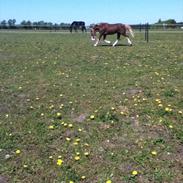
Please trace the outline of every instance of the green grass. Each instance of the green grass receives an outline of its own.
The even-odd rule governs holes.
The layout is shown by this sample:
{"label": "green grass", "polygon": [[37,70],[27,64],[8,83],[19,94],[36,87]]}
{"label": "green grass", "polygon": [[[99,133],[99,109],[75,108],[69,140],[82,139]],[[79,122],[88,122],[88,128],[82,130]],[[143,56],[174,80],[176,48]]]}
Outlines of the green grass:
{"label": "green grass", "polygon": [[[137,33],[132,47],[124,46],[118,46],[114,48],[109,46],[103,46],[93,47],[88,34],[38,33],[10,33],[0,32],[0,39],[0,163],[0,179],[4,179],[10,182],[33,183],[70,183],[68,182],[104,183],[110,179],[113,183],[124,182],[158,183],[165,182],[183,182],[182,172],[183,140],[183,94],[183,38],[182,33],[150,33],[150,41],[147,45],[143,40],[143,34]],[[64,161],[61,166],[56,165],[58,158]],[[135,176],[131,175],[134,170],[139,173]],[[61,119],[56,116],[58,112],[62,114]],[[108,40],[116,40],[113,35]],[[80,156],[79,160],[75,161],[75,156]],[[94,119],[90,119],[90,115],[94,115]],[[16,154],[16,150],[20,150],[20,154]],[[153,156],[152,151],[158,152]],[[83,153],[89,152],[88,157]],[[124,39],[120,43],[126,43]],[[82,180],[82,176],[87,177]]]}

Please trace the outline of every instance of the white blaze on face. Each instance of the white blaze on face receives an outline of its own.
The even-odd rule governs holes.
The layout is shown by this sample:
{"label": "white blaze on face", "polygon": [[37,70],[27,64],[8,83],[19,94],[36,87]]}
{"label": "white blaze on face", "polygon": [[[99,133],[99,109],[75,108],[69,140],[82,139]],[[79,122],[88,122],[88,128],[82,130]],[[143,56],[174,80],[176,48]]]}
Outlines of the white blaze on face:
{"label": "white blaze on face", "polygon": [[91,40],[94,41],[95,41],[94,29],[92,27],[91,32]]}

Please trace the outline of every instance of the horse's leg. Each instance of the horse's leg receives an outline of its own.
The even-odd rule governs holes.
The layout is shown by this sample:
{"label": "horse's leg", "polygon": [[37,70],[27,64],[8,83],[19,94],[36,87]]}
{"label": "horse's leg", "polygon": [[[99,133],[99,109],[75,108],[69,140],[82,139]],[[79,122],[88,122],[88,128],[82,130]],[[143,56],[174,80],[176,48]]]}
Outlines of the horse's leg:
{"label": "horse's leg", "polygon": [[132,44],[131,40],[130,40],[128,35],[125,36],[127,40],[129,45],[132,46]]}
{"label": "horse's leg", "polygon": [[117,33],[117,40],[113,43],[113,47],[117,44],[120,39],[120,33]]}
{"label": "horse's leg", "polygon": [[94,45],[95,46],[97,46],[99,43],[103,35],[104,34],[100,33],[99,37]]}
{"label": "horse's leg", "polygon": [[108,40],[106,40],[106,36],[108,35],[104,34],[103,37],[104,42],[108,43],[108,44],[112,43]]}

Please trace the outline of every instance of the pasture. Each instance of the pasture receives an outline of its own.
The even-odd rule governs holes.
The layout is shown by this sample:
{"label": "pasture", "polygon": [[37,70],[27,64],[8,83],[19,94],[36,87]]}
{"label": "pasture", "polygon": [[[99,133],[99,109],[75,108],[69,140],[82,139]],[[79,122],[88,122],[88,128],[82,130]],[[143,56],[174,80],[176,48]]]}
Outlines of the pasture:
{"label": "pasture", "polygon": [[[179,32],[160,33],[156,32],[150,32],[150,41],[147,45],[144,41],[144,34],[136,32],[133,47],[125,46],[126,40],[122,39],[119,46],[113,47],[105,45],[94,47],[89,34],[75,33],[71,34],[63,33],[48,33],[0,32],[0,169],[0,181],[15,183],[121,183],[160,183],[164,182],[175,183],[183,182],[183,64],[183,33]],[[109,40],[115,41],[116,36],[108,36]]]}

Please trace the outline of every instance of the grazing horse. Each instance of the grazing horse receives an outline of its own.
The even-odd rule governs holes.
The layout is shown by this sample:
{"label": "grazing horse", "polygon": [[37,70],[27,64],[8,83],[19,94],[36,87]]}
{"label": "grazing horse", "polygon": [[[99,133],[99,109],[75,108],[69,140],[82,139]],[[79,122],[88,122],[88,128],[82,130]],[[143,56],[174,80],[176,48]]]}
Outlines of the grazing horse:
{"label": "grazing horse", "polygon": [[70,32],[72,33],[73,28],[75,31],[76,33],[78,29],[81,29],[83,33],[85,31],[86,33],[86,29],[85,22],[81,21],[73,21],[71,25],[70,26]]}
{"label": "grazing horse", "polygon": [[[99,43],[103,35],[103,39],[105,42],[110,44],[110,41],[106,40],[106,36],[108,35],[117,34],[117,40],[113,43],[113,47],[117,44],[120,39],[121,34],[122,35],[127,38],[127,40],[130,46],[132,46],[132,43],[129,37],[128,33],[130,33],[133,38],[134,36],[134,34],[132,30],[131,26],[124,24],[119,24],[121,23],[116,24],[100,23],[101,24],[97,24],[92,28],[91,29],[91,38],[94,42],[96,39],[94,46],[97,46]],[[97,40],[96,33],[97,32],[99,32],[99,37]]]}

